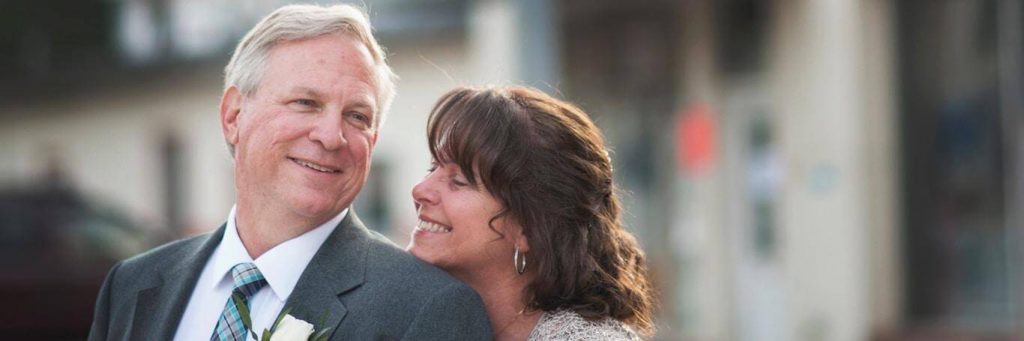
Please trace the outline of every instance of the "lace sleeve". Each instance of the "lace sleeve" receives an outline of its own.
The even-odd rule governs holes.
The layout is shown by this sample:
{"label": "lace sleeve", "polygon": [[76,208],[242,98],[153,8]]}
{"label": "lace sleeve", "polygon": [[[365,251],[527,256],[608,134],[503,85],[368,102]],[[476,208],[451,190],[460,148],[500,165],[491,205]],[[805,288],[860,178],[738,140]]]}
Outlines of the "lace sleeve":
{"label": "lace sleeve", "polygon": [[529,336],[527,341],[565,341],[588,340],[642,340],[635,332],[622,322],[609,318],[596,321],[590,321],[585,319],[571,310],[559,310],[544,313]]}

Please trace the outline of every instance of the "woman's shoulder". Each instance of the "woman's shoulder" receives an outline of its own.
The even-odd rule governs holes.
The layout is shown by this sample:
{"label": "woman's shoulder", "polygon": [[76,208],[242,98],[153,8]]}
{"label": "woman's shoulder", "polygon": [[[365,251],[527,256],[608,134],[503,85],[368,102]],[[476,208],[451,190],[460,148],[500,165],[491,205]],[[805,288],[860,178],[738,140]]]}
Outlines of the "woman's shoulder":
{"label": "woman's shoulder", "polygon": [[637,333],[628,326],[622,322],[608,317],[597,320],[588,320],[571,310],[563,309],[544,313],[527,339],[531,341],[537,341],[556,340],[561,341],[584,340],[641,340]]}

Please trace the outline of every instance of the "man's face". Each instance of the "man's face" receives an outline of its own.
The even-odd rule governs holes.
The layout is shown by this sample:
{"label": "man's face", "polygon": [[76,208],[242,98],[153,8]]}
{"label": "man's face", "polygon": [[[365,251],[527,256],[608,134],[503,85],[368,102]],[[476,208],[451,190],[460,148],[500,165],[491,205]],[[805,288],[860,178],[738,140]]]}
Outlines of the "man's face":
{"label": "man's face", "polygon": [[340,33],[310,39],[280,43],[271,50],[258,90],[250,96],[240,95],[235,87],[228,89],[222,101],[221,118],[226,140],[235,146],[235,173],[239,204],[246,203],[253,210],[262,214],[281,214],[308,223],[318,224],[331,218],[351,203],[365,182],[369,172],[371,155],[377,136],[377,89],[374,85],[373,62],[368,50],[354,39]]}

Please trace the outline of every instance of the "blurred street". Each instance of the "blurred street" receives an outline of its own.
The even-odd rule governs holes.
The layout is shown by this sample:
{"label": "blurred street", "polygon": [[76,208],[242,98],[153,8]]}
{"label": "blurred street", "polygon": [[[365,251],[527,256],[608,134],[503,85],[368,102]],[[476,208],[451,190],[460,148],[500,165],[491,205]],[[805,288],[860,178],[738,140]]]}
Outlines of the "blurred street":
{"label": "blurred street", "polygon": [[[439,95],[459,85],[516,84],[532,86],[577,104],[593,117],[611,145],[617,184],[623,191],[626,224],[645,249],[660,297],[655,340],[829,341],[888,340],[1024,340],[1024,138],[1024,0],[363,0],[375,30],[398,77],[398,93],[374,151],[371,177],[353,206],[367,224],[404,247],[417,220],[410,191],[430,167],[425,132],[427,113]],[[234,199],[232,165],[216,115],[223,86],[223,69],[235,44],[257,20],[289,0],[16,0],[0,2],[0,300],[9,304],[0,314],[0,340],[84,340],[99,287],[113,263],[169,241],[213,230],[225,221]]]}

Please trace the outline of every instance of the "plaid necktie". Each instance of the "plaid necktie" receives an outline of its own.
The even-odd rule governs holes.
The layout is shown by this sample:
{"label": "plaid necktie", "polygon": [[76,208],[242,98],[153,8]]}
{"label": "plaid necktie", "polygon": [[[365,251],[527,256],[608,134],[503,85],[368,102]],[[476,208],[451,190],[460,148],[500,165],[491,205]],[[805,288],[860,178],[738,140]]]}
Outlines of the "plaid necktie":
{"label": "plaid necktie", "polygon": [[[234,288],[232,292],[232,296],[237,295],[242,298],[242,302],[249,308],[249,299],[267,283],[265,279],[255,264],[246,262],[235,265],[231,270],[234,283]],[[247,329],[243,323],[239,314],[239,310],[231,296],[229,297],[211,338],[212,341],[221,341],[228,340],[233,341],[242,340],[246,340]]]}

